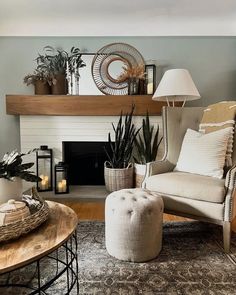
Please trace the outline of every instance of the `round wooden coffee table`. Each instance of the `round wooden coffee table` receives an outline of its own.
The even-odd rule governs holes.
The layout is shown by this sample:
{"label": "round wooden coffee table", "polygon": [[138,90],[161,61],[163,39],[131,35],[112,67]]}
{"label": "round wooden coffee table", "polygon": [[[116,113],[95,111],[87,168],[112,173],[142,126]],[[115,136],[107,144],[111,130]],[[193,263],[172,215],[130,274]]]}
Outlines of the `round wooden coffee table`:
{"label": "round wooden coffee table", "polygon": [[50,208],[50,217],[44,224],[30,233],[14,241],[0,244],[0,294],[17,294],[16,290],[21,289],[25,289],[28,293],[23,294],[55,294],[71,294],[71,291],[76,289],[76,293],[79,294],[78,277],[77,242],[76,229],[78,222],[77,214],[70,208],[64,205],[55,202],[47,201]]}

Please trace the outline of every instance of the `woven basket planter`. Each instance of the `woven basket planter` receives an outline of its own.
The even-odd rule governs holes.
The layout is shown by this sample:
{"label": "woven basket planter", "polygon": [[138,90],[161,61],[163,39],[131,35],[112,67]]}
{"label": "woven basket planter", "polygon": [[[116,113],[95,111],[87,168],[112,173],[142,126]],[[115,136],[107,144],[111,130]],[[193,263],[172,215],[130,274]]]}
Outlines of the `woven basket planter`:
{"label": "woven basket planter", "polygon": [[120,169],[111,168],[107,167],[107,162],[105,162],[104,167],[104,173],[106,189],[110,192],[111,192],[127,188],[133,188],[133,167],[134,166],[130,165],[126,168],[123,169],[119,168]]}
{"label": "woven basket planter", "polygon": [[14,222],[9,224],[0,226],[0,242],[5,242],[20,237],[20,236],[28,233],[39,226],[40,225],[45,221],[46,221],[49,215],[49,208],[48,203],[44,202],[38,211],[30,215],[23,219],[24,220]]}

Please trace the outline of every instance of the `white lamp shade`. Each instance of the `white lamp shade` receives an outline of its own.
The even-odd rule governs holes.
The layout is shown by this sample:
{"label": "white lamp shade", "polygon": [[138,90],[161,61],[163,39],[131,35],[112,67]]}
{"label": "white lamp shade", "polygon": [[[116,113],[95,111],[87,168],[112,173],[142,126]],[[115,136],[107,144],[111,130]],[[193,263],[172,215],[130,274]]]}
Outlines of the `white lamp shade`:
{"label": "white lamp shade", "polygon": [[188,70],[184,69],[172,69],[165,72],[154,94],[152,99],[154,100],[163,101],[169,100],[180,101],[187,101],[199,99],[201,97],[194,83]]}

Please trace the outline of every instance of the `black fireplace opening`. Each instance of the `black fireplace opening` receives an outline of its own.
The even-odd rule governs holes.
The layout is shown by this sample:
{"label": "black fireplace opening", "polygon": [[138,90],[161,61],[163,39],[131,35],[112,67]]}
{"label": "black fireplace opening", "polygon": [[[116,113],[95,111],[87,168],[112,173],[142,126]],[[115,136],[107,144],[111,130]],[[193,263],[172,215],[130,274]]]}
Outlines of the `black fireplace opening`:
{"label": "black fireplace opening", "polygon": [[68,142],[66,141],[62,143],[63,151],[63,161],[69,166],[68,173],[68,180],[70,185],[104,185],[104,163],[107,159],[107,158],[104,148],[109,143],[105,142],[86,142],[82,141],[78,142]]}

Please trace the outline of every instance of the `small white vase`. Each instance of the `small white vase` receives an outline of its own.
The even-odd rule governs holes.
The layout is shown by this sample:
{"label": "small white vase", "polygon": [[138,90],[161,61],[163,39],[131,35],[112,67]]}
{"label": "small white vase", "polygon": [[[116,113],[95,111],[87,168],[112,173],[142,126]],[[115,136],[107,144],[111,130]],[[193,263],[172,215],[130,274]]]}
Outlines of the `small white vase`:
{"label": "small white vase", "polygon": [[139,164],[135,163],[134,165],[135,177],[135,186],[136,188],[140,188],[144,179],[146,171],[146,164]]}
{"label": "small white vase", "polygon": [[23,187],[22,183],[22,179],[18,177],[14,177],[12,181],[8,180],[4,178],[0,178],[0,204],[6,203],[9,199],[20,200],[22,199]]}

